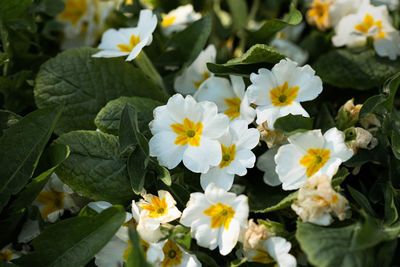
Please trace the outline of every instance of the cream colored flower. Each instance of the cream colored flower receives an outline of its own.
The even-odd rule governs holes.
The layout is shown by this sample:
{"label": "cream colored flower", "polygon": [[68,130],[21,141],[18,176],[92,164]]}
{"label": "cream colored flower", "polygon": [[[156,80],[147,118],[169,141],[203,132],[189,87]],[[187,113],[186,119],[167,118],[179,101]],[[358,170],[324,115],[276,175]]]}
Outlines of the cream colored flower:
{"label": "cream colored flower", "polygon": [[250,219],[248,223],[248,228],[243,232],[242,239],[243,246],[244,250],[247,250],[256,249],[259,244],[262,240],[265,240],[275,235],[272,232],[268,231],[266,227],[262,224],[259,224],[255,223],[253,219]]}
{"label": "cream colored flower", "polygon": [[184,95],[193,95],[202,85],[207,79],[214,75],[208,69],[206,64],[209,62],[215,63],[216,57],[216,49],[214,45],[210,45],[204,50],[203,50],[190,66],[185,69],[182,74],[175,78],[174,85],[175,91]]}
{"label": "cream colored flower", "polygon": [[378,144],[378,140],[368,131],[360,127],[354,127],[356,128],[351,128],[348,130],[354,131],[355,138],[349,142],[348,141],[348,145],[354,150],[354,153],[357,153],[358,149],[368,149],[370,150],[374,148]]}
{"label": "cream colored flower", "polygon": [[286,136],[282,133],[276,130],[270,129],[268,126],[268,122],[266,121],[256,127],[259,130],[260,134],[260,140],[264,141],[267,145],[269,149],[275,146],[286,142],[287,140]]}
{"label": "cream colored flower", "polygon": [[327,226],[331,224],[333,220],[331,214],[335,214],[340,220],[344,220],[348,215],[349,207],[347,199],[336,192],[332,187],[330,176],[322,175],[312,177],[301,186],[299,191],[298,198],[292,205],[292,209],[297,213],[304,222],[310,222],[319,225]]}
{"label": "cream colored flower", "polygon": [[161,24],[164,34],[168,35],[174,32],[182,31],[191,23],[201,18],[201,14],[195,12],[191,4],[187,4],[179,7],[171,11],[167,14],[162,14],[162,19]]}
{"label": "cream colored flower", "polygon": [[183,212],[180,222],[184,225],[191,228],[192,237],[196,239],[198,245],[212,250],[219,246],[219,252],[223,255],[230,253],[236,244],[241,233],[247,226],[247,220],[249,212],[248,201],[246,195],[241,195],[237,196],[233,193],[227,192],[213,184],[211,184],[206,188],[205,193],[192,193],[186,208]]}
{"label": "cream colored flower", "polygon": [[341,163],[346,161],[353,156],[353,150],[346,145],[344,141],[344,133],[334,128],[332,128],[322,135],[321,130],[314,130],[301,133],[296,133],[288,138],[289,144],[281,146],[275,156],[276,167],[276,171],[282,183],[283,190],[290,190],[297,189],[312,176],[324,174],[331,178],[337,171]]}

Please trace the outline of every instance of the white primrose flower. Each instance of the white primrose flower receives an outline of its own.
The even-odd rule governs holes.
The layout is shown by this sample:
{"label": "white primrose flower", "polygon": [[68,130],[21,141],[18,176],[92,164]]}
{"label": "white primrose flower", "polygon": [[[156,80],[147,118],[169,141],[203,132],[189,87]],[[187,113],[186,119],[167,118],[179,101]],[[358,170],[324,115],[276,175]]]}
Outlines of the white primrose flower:
{"label": "white primrose flower", "polygon": [[80,208],[73,198],[74,193],[70,187],[65,184],[59,179],[54,172],[45,186],[34,201],[33,204],[38,207],[41,213],[43,219],[52,223],[58,220],[63,214],[65,210],[69,210],[72,214],[78,212]]}
{"label": "white primrose flower", "polygon": [[178,267],[200,267],[201,264],[195,255],[189,254],[178,245],[170,240],[165,240],[156,244],[156,246],[152,246],[147,250],[147,254],[156,255],[162,255],[162,257],[152,257],[152,259],[147,258],[147,261],[154,266],[171,267],[175,266]]}
{"label": "white primrose flower", "polygon": [[210,101],[215,103],[218,107],[218,111],[224,113],[232,120],[237,118],[245,120],[249,124],[253,122],[256,114],[254,109],[251,107],[246,94],[245,93],[245,84],[242,78],[238,76],[230,76],[231,83],[228,79],[218,77],[212,77],[206,80],[193,97],[198,101]]}
{"label": "white primrose flower", "polygon": [[348,15],[357,11],[362,1],[363,0],[313,0],[311,4],[309,9],[306,14],[307,22],[312,25],[316,25],[319,29],[324,31],[332,27],[335,27],[344,16]]}
{"label": "white primrose flower", "polygon": [[153,136],[149,141],[150,155],[157,158],[160,164],[170,169],[175,168],[181,161],[190,171],[203,173],[207,172],[211,166],[217,166],[221,161],[222,157],[221,150],[221,146],[217,140],[220,137],[228,130],[229,122],[229,118],[223,114],[218,114],[217,106],[214,103],[206,101],[198,103],[190,95],[185,98],[181,94],[176,94],[168,100],[166,105],[157,107],[154,111],[154,119],[149,125]]}
{"label": "white primrose flower", "polygon": [[344,141],[344,133],[335,128],[332,128],[322,135],[321,130],[314,130],[301,133],[297,133],[288,137],[289,144],[281,146],[275,156],[276,167],[276,171],[282,184],[283,190],[290,190],[297,189],[310,178],[316,175],[324,174],[332,178],[337,171],[340,164],[350,159],[353,155],[353,150],[346,145]]}
{"label": "white primrose flower", "polygon": [[206,189],[204,194],[198,192],[190,194],[190,199],[183,213],[180,221],[183,225],[191,228],[191,234],[197,241],[197,245],[214,250],[218,245],[221,255],[226,255],[232,251],[236,244],[241,233],[247,226],[247,220],[249,213],[249,209],[247,196],[243,195],[236,196],[235,194],[224,190],[212,183]]}
{"label": "white primrose flower", "polygon": [[126,60],[130,61],[137,57],[143,48],[151,44],[153,38],[152,35],[157,25],[157,17],[153,14],[151,10],[141,10],[137,27],[127,28],[122,28],[118,30],[112,29],[107,30],[103,35],[99,48],[103,50],[93,55],[93,57],[107,57],[105,58],[113,57],[128,56]]}
{"label": "white primrose flower", "polygon": [[132,214],[137,223],[137,230],[141,237],[145,240],[149,242],[155,242],[159,240],[162,236],[160,228],[161,224],[173,221],[181,216],[181,212],[176,208],[176,202],[172,196],[168,191],[162,190],[158,190],[158,197],[151,194],[145,194],[142,199],[138,202],[132,201]]}
{"label": "white primrose flower", "polygon": [[359,9],[357,13],[346,16],[341,20],[335,29],[335,36],[333,36],[332,41],[335,46],[352,46],[365,45],[368,38],[373,40],[373,45],[376,52],[379,56],[386,57],[394,61],[400,53],[400,33],[392,25],[390,16],[385,5],[376,7],[371,5],[368,3],[364,3]]}
{"label": "white primrose flower", "polygon": [[208,172],[201,174],[200,179],[200,183],[204,191],[209,184],[213,183],[225,190],[229,190],[232,186],[235,174],[242,176],[246,175],[247,171],[247,168],[253,168],[256,158],[251,150],[259,143],[259,133],[257,129],[253,128],[248,129],[247,122],[243,120],[235,120],[230,123],[229,131],[219,138],[219,141],[221,145],[222,157],[221,161],[218,166],[211,167]]}
{"label": "white primrose flower", "polygon": [[[4,263],[9,262],[12,260],[16,259],[20,257],[12,248],[12,244],[11,243],[0,249],[0,263]],[[7,266],[9,264],[4,264],[4,266]]]}
{"label": "white primrose flower", "polygon": [[179,6],[179,7],[171,11],[167,14],[162,14],[162,19],[161,24],[163,31],[166,35],[176,32],[184,30],[187,26],[189,24],[201,18],[201,14],[194,11],[193,6],[190,4]]}
{"label": "white primrose flower", "polygon": [[292,244],[285,239],[281,237],[271,237],[265,240],[260,240],[257,249],[245,250],[242,251],[243,255],[247,258],[249,262],[256,262],[266,264],[270,264],[275,263],[274,267],[275,266],[280,267],[293,267],[297,266],[296,258],[289,253]]}
{"label": "white primrose flower", "polygon": [[256,111],[257,115],[256,124],[263,124],[266,120],[270,130],[274,130],[273,125],[278,118],[291,114],[299,114],[309,118],[308,113],[301,107],[300,102],[308,101],[316,98],[322,91],[322,82],[320,78],[315,75],[315,71],[308,65],[302,67],[298,67],[297,63],[287,59],[283,59],[273,67],[271,71],[263,68],[259,69],[258,73],[252,73],[250,79],[252,83],[248,88],[247,93],[249,102],[257,105]]}
{"label": "white primrose flower", "polygon": [[197,90],[203,83],[205,81],[213,75],[208,69],[206,65],[207,62],[215,63],[216,57],[216,49],[214,45],[209,45],[206,49],[202,51],[189,67],[184,70],[183,73],[175,78],[174,85],[175,91],[184,95],[189,95],[187,94],[193,95]]}

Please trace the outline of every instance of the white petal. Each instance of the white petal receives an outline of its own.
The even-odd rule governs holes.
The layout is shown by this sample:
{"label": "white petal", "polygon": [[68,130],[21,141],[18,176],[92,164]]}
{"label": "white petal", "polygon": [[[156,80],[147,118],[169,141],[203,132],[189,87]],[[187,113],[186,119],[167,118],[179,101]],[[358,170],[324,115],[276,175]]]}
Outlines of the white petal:
{"label": "white petal", "polygon": [[149,247],[146,253],[146,259],[149,263],[154,265],[158,264],[163,261],[164,257],[164,254],[162,248],[163,246],[166,242],[166,240],[158,243],[149,243]]}
{"label": "white petal", "polygon": [[235,158],[231,163],[231,164],[226,167],[228,173],[235,174],[242,176],[246,175],[247,171],[246,167],[247,168],[253,168],[256,160],[255,155],[250,150],[246,149],[243,149],[236,152]]}
{"label": "white petal", "polygon": [[325,143],[325,147],[331,151],[331,157],[335,157],[340,158],[342,162],[346,161],[352,157],[354,153],[352,149],[347,146],[344,141],[345,140],[345,136],[343,132],[339,131],[338,129],[334,127],[325,132],[324,137],[326,141]]}
{"label": "white petal", "polygon": [[226,115],[222,114],[217,114],[217,108],[215,104],[211,102],[206,101],[198,103],[202,106],[203,110],[203,124],[204,126],[203,131],[203,135],[204,135],[210,138],[215,139],[221,137],[228,129],[229,123],[229,119]]}
{"label": "white petal", "polygon": [[250,103],[248,99],[247,93],[246,93],[243,98],[240,105],[240,118],[246,120],[248,124],[252,123],[254,121],[256,114],[256,113],[255,109],[250,106]]}
{"label": "white petal", "polygon": [[279,116],[275,119],[282,117],[283,117],[289,114],[297,115],[301,115],[304,117],[309,117],[309,115],[305,109],[297,102],[293,102],[292,104],[284,107],[281,107],[279,110]]}
{"label": "white petal", "polygon": [[218,141],[212,140],[202,136],[200,140],[200,146],[196,147],[197,146],[188,146],[183,155],[183,163],[187,168],[193,172],[199,173],[203,173],[207,172],[210,167],[218,165],[220,163],[222,156],[221,147]]}
{"label": "white petal", "polygon": [[274,147],[270,149],[266,152],[257,158],[257,168],[264,172],[264,174],[263,179],[266,184],[272,186],[276,186],[281,184],[281,182],[278,175],[275,170],[276,166],[274,159],[275,156],[279,147],[280,146],[274,146]]}
{"label": "white petal", "polygon": [[154,135],[162,131],[171,131],[171,125],[177,122],[170,117],[166,104],[162,106],[157,107],[153,110],[153,114],[154,120],[150,121],[149,127],[153,135]]}
{"label": "white petal", "polygon": [[342,162],[340,159],[336,158],[330,158],[320,170],[317,170],[319,171],[312,176],[323,174],[324,174],[330,177],[331,178],[335,175],[338,170],[339,167]]}
{"label": "white petal", "polygon": [[223,227],[221,227],[219,240],[218,239],[219,250],[221,255],[226,255],[232,251],[236,244],[237,243],[240,232],[240,223],[236,220],[232,219],[229,225],[229,226],[228,230]]}
{"label": "white petal", "polygon": [[200,183],[204,191],[210,183],[214,183],[215,184],[219,187],[227,191],[231,188],[234,180],[234,174],[228,174],[225,169],[226,168],[219,168],[219,166],[217,166],[209,169],[208,173],[201,174],[200,179]]}
{"label": "white petal", "polygon": [[138,26],[138,30],[139,28],[141,38],[146,38],[151,35],[154,31],[157,25],[157,18],[155,14],[150,10],[146,9],[147,10],[141,10],[140,12]]}
{"label": "white petal", "polygon": [[205,196],[208,202],[214,205],[218,203],[221,203],[227,205],[232,205],[236,198],[236,195],[223,189],[218,187],[216,184],[212,183],[207,186],[207,187],[205,191]]}
{"label": "white petal", "polygon": [[187,146],[177,145],[174,143],[177,136],[177,134],[170,132],[163,131],[155,135],[150,139],[149,144],[150,154],[152,157],[156,157],[161,165],[171,169],[175,168],[181,161],[184,156],[185,150]]}
{"label": "white petal", "polygon": [[102,267],[117,266],[122,266],[124,262],[123,255],[124,251],[129,247],[128,243],[114,236],[106,245],[102,250],[95,255],[95,262],[96,266]]}
{"label": "white petal", "polygon": [[258,130],[254,128],[252,128],[247,130],[246,130],[236,143],[237,149],[245,148],[246,149],[253,149],[259,142],[260,135]]}
{"label": "white petal", "polygon": [[231,75],[229,76],[230,78],[233,90],[235,94],[238,98],[243,99],[245,95],[245,84],[243,79],[241,76],[237,76]]}
{"label": "white petal", "polygon": [[219,112],[224,112],[228,107],[225,101],[225,99],[231,98],[235,98],[236,96],[234,93],[230,83],[228,79],[219,77],[211,77],[204,82],[199,90],[195,93],[194,98],[198,101],[207,101],[214,102],[217,106]]}
{"label": "white petal", "polygon": [[321,149],[324,148],[325,139],[322,135],[321,130],[317,129],[319,130],[314,130],[301,133],[297,133],[288,137],[288,141],[292,144],[298,149],[302,150],[303,154],[307,154],[308,149],[313,148]]}

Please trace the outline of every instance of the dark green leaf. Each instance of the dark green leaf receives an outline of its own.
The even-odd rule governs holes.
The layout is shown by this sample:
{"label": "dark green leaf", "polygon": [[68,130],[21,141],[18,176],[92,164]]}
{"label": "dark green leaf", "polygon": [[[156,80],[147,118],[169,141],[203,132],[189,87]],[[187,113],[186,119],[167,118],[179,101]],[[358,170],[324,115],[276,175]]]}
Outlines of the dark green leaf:
{"label": "dark green leaf", "polygon": [[172,183],[170,174],[167,168],[164,167],[159,165],[157,161],[153,160],[150,159],[149,164],[149,169],[155,172],[156,174],[158,179],[162,181],[165,185],[170,186],[171,186],[171,182]]}
{"label": "dark green leaf", "polygon": [[190,250],[191,242],[192,239],[191,236],[190,228],[185,227],[181,225],[177,225],[177,226],[173,228],[171,233],[169,237],[172,241],[178,244],[187,250]]}
{"label": "dark green leaf", "polygon": [[151,267],[151,264],[148,263],[145,258],[144,250],[142,246],[140,237],[135,228],[130,226],[129,230],[129,234],[130,240],[132,244],[132,248],[130,252],[126,263],[126,267]]}
{"label": "dark green leaf", "polygon": [[163,101],[168,97],[158,89],[156,85],[147,78],[141,71],[125,61],[121,58],[92,58],[91,55],[99,50],[90,48],[77,48],[68,50],[51,59],[42,65],[36,79],[34,92],[36,104],[40,107],[46,107],[61,104],[65,104],[65,110],[55,131],[59,134],[74,130],[83,129],[96,129],[93,121],[99,111],[105,104],[111,100],[121,96],[141,96]]}
{"label": "dark green leaf", "polygon": [[399,217],[397,208],[395,204],[394,189],[391,185],[392,184],[387,183],[385,187],[384,195],[385,201],[384,216],[385,220],[385,224],[390,226],[391,225],[397,221]]}
{"label": "dark green leaf", "polygon": [[247,4],[245,0],[227,0],[227,3],[231,12],[233,25],[233,31],[236,32],[246,26],[247,22],[248,9]]}
{"label": "dark green leaf", "polygon": [[332,187],[334,187],[339,186],[345,179],[349,174],[349,172],[347,168],[343,167],[339,169],[339,170],[332,179],[332,183],[331,181]]}
{"label": "dark green leaf", "polygon": [[279,131],[287,135],[290,135],[299,131],[312,130],[313,128],[313,119],[304,117],[301,115],[297,115],[289,114],[285,116],[277,119],[274,124],[274,128]]}
{"label": "dark green leaf", "polygon": [[61,108],[46,108],[48,109],[37,110],[29,114],[15,124],[10,128],[6,130],[0,140],[0,166],[2,166],[0,169],[0,212],[7,203],[11,195],[19,192],[25,185],[31,177],[39,159],[45,147],[61,114]]}
{"label": "dark green leaf", "polygon": [[296,192],[291,193],[284,198],[276,204],[272,206],[268,207],[263,210],[257,210],[253,212],[260,213],[264,213],[276,211],[284,209],[289,208],[294,201],[297,200],[298,192],[299,191],[294,191]]}
{"label": "dark green leaf", "polygon": [[41,12],[45,13],[50,16],[54,16],[60,13],[65,9],[65,5],[64,1],[60,0],[39,0],[33,7],[33,12]]}
{"label": "dark green leaf", "polygon": [[373,209],[369,201],[366,196],[365,196],[360,192],[348,185],[347,188],[348,189],[350,194],[352,197],[361,207],[363,209],[367,212],[372,216],[377,217],[377,215]]}
{"label": "dark green leaf", "polygon": [[124,222],[126,215],[124,209],[118,205],[107,209],[98,215],[93,217],[79,216],[64,220],[52,225],[45,229],[43,233],[33,241],[34,252],[23,256],[14,262],[26,266],[55,266],[59,267],[66,266],[82,266],[89,262],[114,235]]}
{"label": "dark green leaf", "polygon": [[148,156],[145,155],[143,151],[140,147],[136,147],[136,148],[130,155],[128,159],[127,166],[127,168],[130,179],[131,186],[133,190],[136,194],[140,194],[142,191],[144,185],[146,173],[147,172]]}
{"label": "dark green leaf", "polygon": [[0,138],[2,135],[4,130],[8,129],[10,127],[14,124],[18,122],[22,117],[10,111],[4,110],[0,110]]}
{"label": "dark green leaf", "polygon": [[100,201],[101,200],[113,203],[120,203],[125,204],[132,200],[133,196],[126,167],[126,159],[121,158],[118,142],[118,138],[112,135],[93,131],[74,131],[61,136],[55,142],[59,144],[68,145],[71,151],[70,156],[57,168],[56,172],[60,179],[78,193],[89,198]]}

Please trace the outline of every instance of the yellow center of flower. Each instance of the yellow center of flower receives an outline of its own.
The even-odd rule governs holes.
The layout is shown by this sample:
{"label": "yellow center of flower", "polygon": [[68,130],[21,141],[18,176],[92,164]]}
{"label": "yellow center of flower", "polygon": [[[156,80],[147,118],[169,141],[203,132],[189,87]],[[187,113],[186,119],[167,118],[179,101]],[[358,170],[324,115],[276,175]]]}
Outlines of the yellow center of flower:
{"label": "yellow center of flower", "polygon": [[166,199],[165,197],[161,199],[157,197],[153,196],[155,197],[151,197],[151,204],[144,205],[143,204],[142,209],[150,211],[149,212],[149,217],[153,218],[157,218],[165,215],[166,214],[167,214],[168,208],[167,204]]}
{"label": "yellow center of flower", "polygon": [[223,113],[225,114],[231,118],[231,120],[239,116],[240,116],[240,109],[241,101],[240,99],[236,97],[237,98],[230,98],[224,99],[225,102],[228,107],[230,107]]}
{"label": "yellow center of flower", "polygon": [[11,260],[12,258],[13,252],[12,252],[8,250],[7,250],[3,252],[2,248],[0,251],[0,262],[7,262]]}
{"label": "yellow center of flower", "polygon": [[59,15],[60,19],[71,22],[73,25],[77,24],[77,23],[87,11],[87,5],[86,0],[66,0],[65,3],[65,8],[63,12]]}
{"label": "yellow center of flower", "polygon": [[140,41],[140,36],[131,35],[130,39],[130,43],[129,45],[125,44],[119,44],[117,45],[121,52],[131,52],[134,48]]}
{"label": "yellow center of flower", "polygon": [[163,266],[161,267],[166,267],[177,266],[181,264],[182,256],[182,252],[180,248],[174,243],[172,241],[168,240],[163,247],[164,259],[161,264]]}
{"label": "yellow center of flower", "polygon": [[307,167],[306,174],[308,178],[315,174],[318,170],[322,168],[329,159],[330,157],[330,150],[326,149],[308,149],[307,154],[300,160],[300,164],[306,167]]}
{"label": "yellow center of flower", "polygon": [[187,118],[185,118],[182,124],[177,123],[170,126],[174,132],[179,135],[176,138],[174,143],[177,145],[184,145],[188,144],[191,146],[200,146],[200,137],[202,133],[203,128],[203,124],[200,122],[195,123]]}
{"label": "yellow center of flower", "polygon": [[218,204],[210,206],[208,209],[204,210],[204,214],[208,216],[211,216],[211,228],[220,228],[222,225],[228,231],[229,227],[231,221],[234,216],[235,212],[232,208],[232,207],[225,205],[221,203],[218,203]]}
{"label": "yellow center of flower", "polygon": [[251,260],[254,262],[262,263],[265,264],[269,264],[275,262],[275,261],[270,255],[267,251],[262,248],[256,248],[257,254],[255,254]]}
{"label": "yellow center of flower", "polygon": [[297,86],[289,88],[288,86],[288,82],[284,82],[284,84],[270,90],[270,98],[272,102],[272,104],[276,107],[281,107],[289,105],[291,105],[296,97],[298,93],[299,89],[299,87]]}
{"label": "yellow center of flower", "polygon": [[167,27],[172,25],[176,18],[176,16],[166,15],[167,14],[162,14],[162,21],[161,23],[162,27]]}
{"label": "yellow center of flower", "polygon": [[324,29],[328,27],[329,21],[329,11],[330,1],[328,1],[324,3],[318,0],[314,0],[312,6],[312,7],[307,13],[307,17],[314,21],[319,28]]}
{"label": "yellow center of flower", "polygon": [[[127,260],[132,249],[132,242],[129,240],[125,241],[130,245],[124,250],[123,256],[123,258],[125,261]],[[149,247],[149,243],[145,241],[142,239],[140,239],[141,244],[143,248],[144,254],[144,258],[146,259],[147,254],[146,254]]]}
{"label": "yellow center of flower", "polygon": [[63,208],[63,203],[65,195],[63,192],[58,192],[51,189],[51,192],[41,191],[37,197],[38,201],[45,205],[45,207],[41,210],[41,214],[42,218],[46,218],[50,213],[54,212]]}
{"label": "yellow center of flower", "polygon": [[235,158],[236,149],[236,145],[234,144],[229,147],[227,147],[221,144],[222,155],[222,159],[219,165],[219,168],[223,168],[230,165],[230,164]]}
{"label": "yellow center of flower", "polygon": [[382,30],[382,22],[381,20],[375,21],[373,17],[369,14],[367,13],[364,18],[364,19],[362,23],[355,26],[354,28],[358,31],[364,34],[368,34],[369,31],[372,27],[377,26],[379,30],[379,32],[375,37],[376,39],[383,38],[385,37],[385,33]]}
{"label": "yellow center of flower", "polygon": [[203,79],[199,81],[196,81],[193,83],[196,88],[199,88],[203,82],[209,78],[210,76],[209,72],[205,71],[203,73]]}

